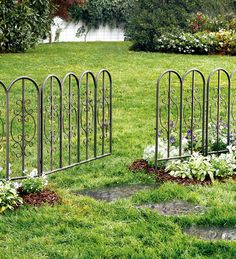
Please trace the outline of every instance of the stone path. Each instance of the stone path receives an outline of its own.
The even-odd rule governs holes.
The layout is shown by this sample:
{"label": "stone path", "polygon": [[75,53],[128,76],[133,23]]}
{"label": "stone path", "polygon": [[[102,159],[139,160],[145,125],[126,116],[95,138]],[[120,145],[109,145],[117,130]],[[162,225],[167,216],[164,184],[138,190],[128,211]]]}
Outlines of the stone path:
{"label": "stone path", "polygon": [[204,240],[225,240],[236,241],[236,228],[231,228],[213,227],[192,227],[184,230],[184,233],[191,235]]}
{"label": "stone path", "polygon": [[138,184],[136,185],[128,185],[118,186],[108,187],[100,189],[93,189],[76,192],[77,195],[84,195],[92,197],[98,200],[102,200],[110,202],[110,201],[114,201],[120,198],[125,198],[129,197],[133,195],[139,191],[147,189],[151,189],[157,187],[154,185],[144,185]]}
{"label": "stone path", "polygon": [[154,211],[155,212],[157,212],[162,215],[182,215],[198,213],[204,213],[206,210],[206,208],[202,206],[198,205],[193,205],[185,201],[178,200],[174,200],[174,201],[152,204],[137,206],[137,208],[148,208]]}

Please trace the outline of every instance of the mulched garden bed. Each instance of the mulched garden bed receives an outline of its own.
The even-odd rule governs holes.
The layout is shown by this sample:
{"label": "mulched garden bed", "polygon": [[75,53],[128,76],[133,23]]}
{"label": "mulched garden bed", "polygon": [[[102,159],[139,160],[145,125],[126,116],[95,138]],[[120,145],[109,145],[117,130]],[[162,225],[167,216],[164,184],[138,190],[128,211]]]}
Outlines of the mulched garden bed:
{"label": "mulched garden bed", "polygon": [[55,192],[48,189],[44,189],[43,191],[36,193],[32,193],[28,194],[20,192],[20,196],[23,200],[23,204],[27,205],[36,206],[40,206],[44,204],[55,205],[61,203],[61,198]]}
{"label": "mulched garden bed", "polygon": [[148,174],[156,174],[156,178],[157,182],[165,182],[169,181],[184,185],[197,185],[195,184],[202,185],[209,185],[212,183],[210,179],[207,179],[203,181],[200,181],[196,179],[190,179],[178,177],[171,176],[168,172],[166,172],[162,169],[158,170],[158,172],[155,172],[155,170],[153,167],[149,166],[146,160],[141,159],[133,162],[129,167],[129,169],[133,172],[140,171],[144,171]]}

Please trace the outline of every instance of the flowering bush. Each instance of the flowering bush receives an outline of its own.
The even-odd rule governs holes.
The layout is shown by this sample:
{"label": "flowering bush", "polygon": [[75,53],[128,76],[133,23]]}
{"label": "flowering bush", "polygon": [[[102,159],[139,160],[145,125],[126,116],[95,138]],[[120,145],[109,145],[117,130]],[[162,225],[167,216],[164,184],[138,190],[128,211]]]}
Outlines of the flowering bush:
{"label": "flowering bush", "polygon": [[203,54],[220,53],[227,54],[236,55],[236,35],[235,31],[231,30],[225,31],[227,30],[221,30],[218,32],[198,32],[194,34],[190,33],[182,32],[178,34],[168,33],[163,34],[159,37],[156,37],[155,40],[156,45],[155,46],[157,51],[166,52],[180,53],[191,54]]}
{"label": "flowering bush", "polygon": [[11,182],[7,181],[0,181],[0,213],[1,213],[7,209],[14,209],[15,206],[22,204],[22,200],[19,196],[14,186]]}
{"label": "flowering bush", "polygon": [[227,27],[229,24],[225,17],[226,16],[219,15],[212,18],[207,15],[200,12],[196,12],[198,13],[193,13],[188,22],[189,23],[189,27],[192,33],[200,32],[205,31],[212,32],[216,32],[220,30],[221,29],[227,28]]}

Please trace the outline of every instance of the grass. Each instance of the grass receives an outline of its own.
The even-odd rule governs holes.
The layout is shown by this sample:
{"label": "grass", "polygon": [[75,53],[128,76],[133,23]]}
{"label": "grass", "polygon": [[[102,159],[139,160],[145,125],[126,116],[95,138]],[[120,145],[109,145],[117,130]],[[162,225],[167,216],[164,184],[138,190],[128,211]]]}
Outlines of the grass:
{"label": "grass", "polygon": [[[182,74],[187,70],[193,67],[199,68],[207,76],[213,68],[222,67],[229,71],[233,71],[236,67],[236,57],[220,56],[199,56],[136,52],[128,52],[129,42],[122,43],[68,43],[47,45],[40,45],[35,49],[23,54],[16,54],[0,55],[0,79],[8,84],[15,78],[24,74],[34,78],[38,82],[42,82],[47,75],[53,73],[61,77],[65,75],[69,70],[78,74],[87,69],[97,72],[102,68],[107,68],[111,72],[114,83],[114,111],[113,115],[114,133],[113,143],[114,151],[112,156],[62,172],[50,176],[50,182],[51,188],[57,191],[63,198],[63,204],[54,207],[44,206],[40,208],[23,207],[14,212],[6,212],[0,216],[0,243],[1,251],[0,258],[142,258],[235,258],[236,250],[236,242],[216,241],[204,241],[182,234],[182,228],[191,225],[236,227],[236,183],[229,180],[225,184],[219,183],[209,187],[195,186],[184,187],[171,183],[166,183],[154,190],[145,190],[128,199],[123,199],[113,203],[108,203],[81,196],[75,196],[72,192],[88,188],[139,183],[152,183],[156,180],[141,173],[131,173],[127,167],[134,160],[141,157],[144,147],[148,144],[154,142],[155,108],[155,86],[157,77],[166,69],[173,68]],[[166,217],[153,213],[148,210],[137,210],[131,205],[172,200],[177,198],[209,207],[206,213],[187,216],[176,216]]]}

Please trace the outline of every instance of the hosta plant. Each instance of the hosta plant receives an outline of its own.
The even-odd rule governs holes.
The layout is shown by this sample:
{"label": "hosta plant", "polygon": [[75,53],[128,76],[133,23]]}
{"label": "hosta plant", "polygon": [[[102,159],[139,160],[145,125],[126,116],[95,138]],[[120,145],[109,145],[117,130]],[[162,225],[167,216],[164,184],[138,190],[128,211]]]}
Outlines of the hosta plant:
{"label": "hosta plant", "polygon": [[13,210],[15,206],[21,205],[22,204],[22,200],[19,196],[13,184],[9,181],[0,181],[0,213],[8,209]]}
{"label": "hosta plant", "polygon": [[178,160],[173,161],[167,166],[165,170],[170,173],[170,175],[177,177],[194,179],[194,178],[203,182],[206,178],[210,178],[212,182],[217,178],[224,178],[232,176],[235,173],[234,170],[236,167],[236,160],[235,147],[229,145],[229,153],[224,154],[207,156],[203,156],[198,153],[194,153],[190,158],[184,161]]}
{"label": "hosta plant", "polygon": [[170,175],[177,177],[178,176],[182,178],[188,178],[192,179],[194,178],[201,181],[205,180],[208,176],[213,182],[214,180],[214,169],[211,163],[210,164],[210,159],[209,157],[205,157],[197,153],[195,153],[189,158],[190,159],[185,161],[177,160],[173,161],[166,167],[166,171],[170,171]]}

